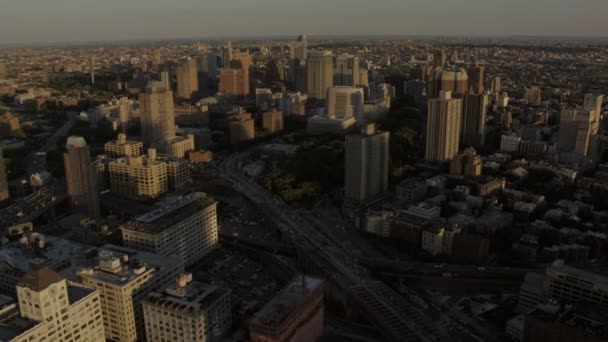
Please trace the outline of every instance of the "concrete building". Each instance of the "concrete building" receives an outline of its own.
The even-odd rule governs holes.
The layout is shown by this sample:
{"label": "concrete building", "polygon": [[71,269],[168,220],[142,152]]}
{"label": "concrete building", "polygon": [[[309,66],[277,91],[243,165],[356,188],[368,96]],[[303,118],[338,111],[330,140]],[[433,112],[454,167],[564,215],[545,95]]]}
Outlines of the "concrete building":
{"label": "concrete building", "polygon": [[219,56],[214,52],[208,52],[198,57],[198,70],[205,78],[209,80],[216,81],[218,76],[218,60]]}
{"label": "concrete building", "polygon": [[252,140],[255,138],[255,123],[253,118],[242,118],[238,119],[232,120],[229,123],[229,140],[230,144],[236,144]]}
{"label": "concrete building", "polygon": [[123,133],[119,133],[117,139],[106,143],[104,146],[104,151],[106,155],[110,158],[117,158],[127,156],[136,157],[141,155],[143,150],[143,143],[139,141],[133,141],[127,140],[127,136]]}
{"label": "concrete building", "polygon": [[175,284],[166,288],[161,292],[151,292],[143,302],[143,308],[145,320],[147,342],[178,341],[186,341],[199,342],[218,341],[221,337],[231,326],[232,322],[231,311],[230,290],[193,281],[192,282],[192,273],[181,275]]}
{"label": "concrete building", "polygon": [[461,233],[461,229],[457,227],[446,228],[444,227],[438,227],[422,231],[422,239],[421,248],[434,256],[440,255],[451,256],[453,247],[454,239],[456,235]]}
{"label": "concrete building", "polygon": [[184,261],[186,266],[192,265],[218,246],[217,202],[203,193],[196,192],[168,203],[164,203],[162,207],[138,217],[121,227],[122,235],[125,246],[166,256],[175,255],[180,256]]}
{"label": "concrete building", "polygon": [[268,108],[272,106],[274,98],[272,90],[269,88],[256,88],[255,90],[256,102],[256,106],[259,108]]}
{"label": "concrete building", "polygon": [[106,341],[103,325],[99,291],[92,289],[68,284],[65,278],[43,264],[37,264],[30,269],[17,285],[17,305],[13,304],[0,309],[0,337],[3,341],[24,342],[61,341],[86,342],[102,342]]}
{"label": "concrete building", "polygon": [[[588,111],[594,111],[594,115],[593,120],[594,122],[599,123],[601,120],[603,98],[603,95],[589,94],[585,94],[583,108]],[[597,135],[597,131],[592,133]]]}
{"label": "concrete building", "polygon": [[135,199],[153,199],[168,191],[168,179],[166,163],[157,159],[156,150],[150,148],[147,155],[132,157],[125,157],[119,158],[109,163],[110,188],[112,193],[125,197]]}
{"label": "concrete building", "polygon": [[450,91],[441,93],[439,98],[428,100],[428,111],[426,137],[426,144],[425,159],[428,161],[450,161],[458,152],[460,140],[461,122],[461,114],[462,100],[452,98]]}
{"label": "concrete building", "polygon": [[365,111],[363,90],[364,89],[350,86],[334,86],[329,88],[328,93],[327,116],[330,118],[347,118],[354,117],[361,120]]}
{"label": "concrete building", "polygon": [[306,61],[307,77],[307,93],[310,98],[315,99],[326,99],[327,95],[327,91],[333,84],[333,70],[334,72],[333,63],[333,55],[331,51],[314,51],[309,53]]}
{"label": "concrete building", "polygon": [[482,94],[484,90],[485,71],[485,67],[477,65],[469,67],[468,74],[468,79],[469,77],[468,83],[469,89],[475,94]]}
{"label": "concrete building", "polygon": [[427,99],[434,99],[439,97],[441,92],[451,92],[455,94],[463,94],[468,91],[468,75],[465,69],[459,70],[436,70],[427,83]]}
{"label": "concrete building", "polygon": [[67,190],[71,205],[79,210],[84,214],[91,218],[98,218],[100,214],[99,197],[96,182],[96,173],[92,166],[89,149],[83,137],[72,136],[67,139],[67,152],[64,153],[64,162],[66,178]]}
{"label": "concrete building", "polygon": [[353,205],[358,205],[373,198],[378,195],[387,190],[388,181],[389,144],[390,132],[377,132],[374,124],[368,124],[362,130],[360,134],[354,134],[346,136],[345,147],[345,201]]}
{"label": "concrete building", "polygon": [[245,96],[249,95],[250,90],[249,83],[249,71],[244,69],[222,68],[220,74],[219,92],[226,93],[236,96]]}
{"label": "concrete building", "polygon": [[210,116],[209,110],[207,105],[179,105],[174,108],[175,121],[177,125],[184,126],[206,126],[209,124]]}
{"label": "concrete building", "polygon": [[168,156],[175,158],[183,159],[187,158],[188,152],[195,150],[195,143],[193,134],[188,134],[185,136],[176,136],[166,141],[164,145],[158,149],[162,153]]}
{"label": "concrete building", "polygon": [[482,167],[482,162],[481,157],[474,148],[466,148],[462,153],[458,154],[451,160],[450,165],[450,173],[454,175],[460,175],[471,178],[479,177],[481,175]]}
{"label": "concrete building", "polygon": [[271,133],[275,133],[283,130],[283,112],[275,109],[276,110],[268,111],[263,113],[263,128]]}
{"label": "concrete building", "polygon": [[359,65],[359,58],[352,55],[346,54],[340,54],[334,58],[333,63],[333,86],[345,86],[354,87],[360,85],[359,78],[360,74]]}
{"label": "concrete building", "polygon": [[154,147],[158,148],[163,146],[165,142],[175,137],[176,133],[173,94],[170,90],[167,90],[161,82],[153,81],[147,86],[144,93],[139,94],[139,100],[141,116],[142,135],[144,148]]}
{"label": "concrete building", "polygon": [[559,136],[558,145],[559,150],[565,152],[573,152],[583,156],[587,156],[591,150],[592,142],[592,138],[598,130],[598,122],[593,121],[595,117],[595,111],[581,110],[570,108],[564,108],[560,116]]}
{"label": "concrete building", "polygon": [[298,275],[289,285],[268,303],[253,317],[249,323],[250,338],[252,342],[281,342],[314,341],[323,333],[323,304],[324,284],[322,280],[304,275]]}
{"label": "concrete building", "polygon": [[562,260],[554,262],[552,266],[546,269],[545,278],[543,287],[545,298],[551,298],[571,302],[580,302],[582,301],[606,305],[608,304],[608,274],[604,273],[598,273],[578,268],[565,265]]}
{"label": "concrete building", "polygon": [[6,201],[10,198],[9,189],[7,178],[7,174],[6,165],[3,156],[3,151],[1,147],[0,148],[0,203]]}
{"label": "concrete building", "polygon": [[119,101],[118,114],[119,123],[120,127],[122,133],[126,133],[127,129],[132,118],[132,105],[131,100],[125,97],[121,97]]}
{"label": "concrete building", "polygon": [[503,134],[501,138],[501,151],[508,152],[518,152],[520,148],[520,144],[522,140],[517,134],[513,133],[514,134]]}
{"label": "concrete building", "polygon": [[144,314],[141,302],[148,294],[160,286],[176,279],[183,271],[183,261],[178,257],[170,257],[140,252],[131,249],[110,245],[104,245],[99,251],[93,267],[82,268],[78,272],[78,276],[82,285],[99,290],[103,321],[106,338],[112,341],[119,341],[132,342],[145,340]]}
{"label": "concrete building", "polygon": [[487,94],[478,94],[468,93],[463,96],[463,113],[461,137],[461,144],[465,147],[473,146],[479,148],[485,144],[485,140],[486,116],[489,105],[489,99]]}
{"label": "concrete building", "polygon": [[191,99],[196,97],[198,92],[198,73],[196,60],[192,59],[187,59],[177,65],[176,70],[177,87],[176,96],[183,99]]}
{"label": "concrete building", "polygon": [[497,76],[497,77],[492,78],[490,89],[490,92],[494,94],[495,93],[500,93],[502,88],[501,87],[501,78]]}
{"label": "concrete building", "polygon": [[326,116],[315,115],[309,118],[307,122],[306,130],[308,134],[316,135],[330,133],[334,134],[339,133],[344,133],[351,129],[357,122],[356,117],[342,118],[330,118]]}
{"label": "concrete building", "polygon": [[525,88],[524,95],[524,99],[523,99],[526,104],[534,105],[538,105],[540,104],[542,99],[541,94],[542,93],[540,87],[536,86],[532,86],[529,88]]}

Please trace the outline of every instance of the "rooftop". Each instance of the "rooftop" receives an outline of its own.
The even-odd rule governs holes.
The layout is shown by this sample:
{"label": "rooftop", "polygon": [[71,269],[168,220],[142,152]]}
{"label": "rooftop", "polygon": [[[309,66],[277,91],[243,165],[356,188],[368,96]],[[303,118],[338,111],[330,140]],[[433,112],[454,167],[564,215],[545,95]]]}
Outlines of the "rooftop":
{"label": "rooftop", "polygon": [[191,194],[179,197],[175,201],[167,203],[161,207],[138,217],[124,225],[122,229],[138,231],[153,234],[161,232],[179,222],[201,211],[201,210],[217,203],[214,199],[207,197],[203,192],[196,192]]}
{"label": "rooftop", "polygon": [[174,310],[185,311],[195,313],[200,311],[204,308],[209,306],[225,296],[230,294],[230,290],[216,286],[210,285],[195,281],[191,281],[188,283],[181,284],[177,283],[167,287],[163,293],[153,292],[149,294],[146,300],[148,303]]}

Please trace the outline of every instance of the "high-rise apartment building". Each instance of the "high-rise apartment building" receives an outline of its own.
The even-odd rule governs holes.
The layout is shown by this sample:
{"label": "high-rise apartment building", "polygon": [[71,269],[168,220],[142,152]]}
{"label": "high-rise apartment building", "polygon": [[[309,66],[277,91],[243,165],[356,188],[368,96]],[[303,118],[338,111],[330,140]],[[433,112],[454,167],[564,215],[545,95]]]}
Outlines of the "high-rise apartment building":
{"label": "high-rise apartment building", "polygon": [[138,217],[121,227],[123,239],[125,246],[166,256],[176,255],[182,258],[187,266],[192,265],[218,246],[217,206],[217,202],[203,193],[196,192],[165,204],[159,209],[154,210]]}
{"label": "high-rise apartment building", "polygon": [[333,55],[331,51],[315,51],[309,53],[306,63],[307,69],[307,93],[309,98],[318,99],[325,99],[327,96],[327,91],[333,84]]}
{"label": "high-rise apartment building", "polygon": [[347,118],[354,117],[361,120],[365,110],[364,103],[364,94],[362,88],[347,86],[334,86],[329,88],[328,92],[327,115],[331,118]]}
{"label": "high-rise apartment building", "polygon": [[560,151],[567,152],[573,152],[586,157],[590,151],[592,143],[592,138],[597,130],[598,123],[594,122],[595,114],[595,110],[586,110],[571,108],[564,108],[561,113],[560,117],[559,134],[558,147]]}
{"label": "high-rise apartment building", "polygon": [[184,61],[177,65],[176,70],[177,87],[176,96],[183,99],[191,99],[196,97],[198,92],[198,73],[196,60],[192,59],[188,59]]}
{"label": "high-rise apartment building", "polygon": [[223,334],[230,328],[232,323],[231,312],[230,290],[193,281],[192,282],[192,273],[181,275],[174,285],[167,287],[162,291],[150,293],[143,302],[147,342],[178,341],[206,342],[219,340]]}
{"label": "high-rise apartment building", "polygon": [[386,190],[388,186],[389,138],[390,140],[390,132],[377,132],[374,124],[368,124],[362,130],[360,134],[347,135],[345,143],[345,201],[350,205],[357,205],[373,198]]}
{"label": "high-rise apartment building", "polygon": [[463,69],[455,71],[451,70],[441,70],[437,69],[431,76],[427,84],[427,98],[432,99],[439,97],[440,91],[449,91],[455,94],[464,94],[468,89],[468,73]]}
{"label": "high-rise apartment building", "polygon": [[106,155],[110,158],[117,158],[127,156],[136,157],[141,155],[143,150],[143,143],[138,141],[133,141],[127,140],[127,136],[123,133],[119,133],[116,140],[108,141],[104,146],[104,151]]}
{"label": "high-rise apartment building", "polygon": [[222,68],[220,72],[220,76],[219,91],[237,96],[245,96],[249,95],[250,90],[249,83],[249,71],[242,69]]}
{"label": "high-rise apartment building", "polygon": [[274,110],[265,112],[263,114],[263,128],[268,131],[272,133],[278,132],[283,130],[283,112],[275,109]]}
{"label": "high-rise apartment building", "polygon": [[198,71],[206,78],[210,80],[216,80],[219,74],[218,73],[219,69],[218,64],[218,55],[213,52],[208,52],[198,57]]}
{"label": "high-rise apartment building", "polygon": [[3,341],[26,342],[60,341],[83,342],[103,342],[107,340],[104,332],[99,290],[68,284],[65,278],[43,264],[36,264],[27,272],[17,285],[17,305],[11,304],[0,309],[0,337]]}
{"label": "high-rise apartment building", "polygon": [[359,78],[360,74],[359,69],[359,58],[352,55],[346,54],[340,54],[334,58],[334,65],[333,76],[334,78],[333,85],[338,86],[348,86],[352,87],[360,85]]}
{"label": "high-rise apartment building", "polygon": [[321,279],[310,277],[303,275],[298,275],[288,286],[262,308],[249,322],[250,337],[252,342],[277,342],[300,341],[315,341],[323,332],[323,302],[324,284]]}
{"label": "high-rise apartment building", "polygon": [[160,82],[153,81],[149,83],[144,92],[139,95],[140,111],[143,143],[145,148],[154,147],[161,147],[169,140],[175,137],[176,133],[173,96],[173,93],[169,90]]}
{"label": "high-rise apartment building", "polygon": [[76,208],[86,215],[92,218],[98,218],[100,214],[99,197],[96,182],[96,173],[92,166],[89,149],[84,138],[77,136],[70,136],[67,141],[67,152],[64,153],[64,162],[68,195],[72,206]]}
{"label": "high-rise apartment building", "polygon": [[[603,95],[590,94],[586,94],[584,98],[584,102],[583,107],[586,110],[590,111],[594,111],[594,116],[593,121],[599,124],[601,117],[602,111]],[[596,130],[593,134],[597,134]]]}
{"label": "high-rise apartment building", "polygon": [[466,147],[471,146],[480,147],[485,144],[486,113],[489,107],[489,99],[488,95],[480,93],[478,94],[468,93],[463,96],[463,113],[462,124],[461,143]]}
{"label": "high-rise apartment building", "polygon": [[108,340],[130,342],[145,341],[145,332],[142,300],[153,290],[177,278],[184,270],[183,262],[179,257],[171,256],[160,256],[111,245],[105,245],[99,251],[93,266],[80,269],[77,274],[80,282],[85,286],[99,290],[105,335]]}
{"label": "high-rise apartment building", "polygon": [[475,94],[482,94],[484,90],[485,71],[485,67],[477,65],[475,65],[468,69],[468,85],[470,90]]}
{"label": "high-rise apartment building", "polygon": [[9,199],[10,195],[9,193],[9,189],[7,179],[7,174],[6,165],[3,156],[3,151],[1,147],[0,148],[0,203],[1,203]]}
{"label": "high-rise apartment building", "polygon": [[109,163],[110,188],[112,193],[129,198],[136,199],[153,199],[168,191],[168,176],[166,162],[156,159],[156,151],[153,149],[149,149],[149,154],[135,157],[129,156],[119,158]]}
{"label": "high-rise apartment building", "polygon": [[438,99],[432,99],[428,101],[428,107],[426,137],[426,144],[425,159],[428,161],[449,161],[458,153],[460,140],[462,99],[452,99],[451,92],[441,92]]}

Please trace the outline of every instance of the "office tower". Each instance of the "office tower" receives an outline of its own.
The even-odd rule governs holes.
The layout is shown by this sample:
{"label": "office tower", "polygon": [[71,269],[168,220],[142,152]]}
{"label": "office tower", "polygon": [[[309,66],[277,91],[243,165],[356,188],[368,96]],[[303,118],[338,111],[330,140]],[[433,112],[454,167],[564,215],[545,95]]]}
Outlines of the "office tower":
{"label": "office tower", "polygon": [[199,191],[170,202],[165,202],[161,208],[153,210],[134,219],[121,227],[122,235],[125,246],[131,248],[166,256],[176,255],[182,258],[186,266],[191,266],[218,246],[217,202]]}
{"label": "office tower", "polygon": [[437,99],[432,99],[428,101],[427,127],[426,134],[426,144],[425,159],[428,161],[450,161],[458,151],[460,139],[461,121],[461,114],[462,100],[452,98],[451,93],[442,91]]}
{"label": "office tower", "polygon": [[479,93],[479,94],[468,93],[463,96],[463,116],[462,121],[461,144],[466,147],[471,146],[480,147],[485,144],[485,136],[486,116],[489,105],[489,99],[488,95]]}
{"label": "office tower", "polygon": [[191,99],[197,96],[198,90],[198,73],[196,60],[192,59],[187,59],[177,65],[176,69],[177,89],[176,93],[176,97],[184,99]]}
{"label": "office tower", "polygon": [[468,89],[468,75],[465,69],[458,70],[460,71],[436,70],[431,76],[427,85],[427,98],[432,99],[439,97],[439,93],[442,91],[449,91],[455,94],[464,94]]}
{"label": "office tower", "polygon": [[3,151],[1,147],[0,148],[0,203],[1,203],[9,199],[10,195],[9,193],[9,189],[7,179],[7,172],[5,162],[3,156]]}
{"label": "office tower", "polygon": [[106,338],[111,341],[122,341],[126,342],[145,341],[145,334],[143,310],[141,302],[150,292],[176,278],[183,272],[183,261],[177,256],[160,256],[111,245],[104,245],[98,252],[97,258],[92,261],[93,266],[82,268],[77,272],[80,283],[85,286],[99,290],[104,329]]}
{"label": "office tower", "polygon": [[444,68],[447,61],[447,57],[444,49],[439,49],[441,50],[434,51],[433,54],[433,64],[434,68]]}
{"label": "office tower", "polygon": [[477,94],[481,94],[484,90],[485,69],[483,66],[475,65],[468,70],[468,76],[469,80],[468,81],[469,89],[472,89],[473,93]]}
{"label": "office tower", "polygon": [[79,210],[84,214],[91,218],[98,218],[100,213],[99,200],[96,182],[96,174],[92,168],[89,149],[83,137],[72,136],[67,139],[67,152],[64,153],[64,161],[67,190],[71,205]]}
{"label": "office tower", "polygon": [[305,69],[306,61],[308,53],[307,48],[307,44],[306,35],[302,35],[298,37],[296,42],[292,44],[289,44],[290,59],[289,60],[289,79],[291,83],[295,86],[297,83],[301,83],[301,75],[301,71]]}
{"label": "office tower", "polygon": [[243,117],[241,118],[235,118],[229,122],[229,138],[230,144],[236,144],[255,139],[255,126],[254,119],[250,117],[249,118]]}
{"label": "office tower", "polygon": [[173,93],[164,86],[162,82],[153,81],[149,83],[144,92],[139,95],[140,111],[143,143],[145,148],[152,147],[161,147],[169,140],[175,137],[175,119],[174,110]]}
{"label": "office tower", "polygon": [[124,133],[119,133],[116,140],[108,141],[104,146],[104,151],[107,156],[111,158],[117,158],[121,157],[128,156],[136,157],[141,155],[143,150],[143,143],[138,141],[129,141]]}
{"label": "office tower", "polygon": [[171,85],[171,79],[169,71],[164,70],[166,71],[160,71],[160,81],[163,87],[168,91],[172,90]]}
{"label": "office tower", "polygon": [[356,86],[360,85],[359,80],[359,59],[353,55],[345,54],[340,54],[334,58],[334,68],[333,75],[334,79],[333,84],[336,86]]}
{"label": "office tower", "polygon": [[263,113],[263,128],[268,131],[272,133],[278,132],[283,130],[283,112],[275,109],[274,110],[268,111]]}
{"label": "office tower", "polygon": [[334,86],[329,88],[328,95],[327,114],[329,118],[347,118],[354,117],[358,119],[362,119],[364,112],[364,97],[362,88],[343,86]]}
{"label": "office tower", "polygon": [[[599,123],[601,119],[602,109],[603,95],[590,94],[586,94],[584,98],[584,102],[583,107],[586,110],[590,111],[594,111],[594,117],[593,121],[598,124],[599,129]],[[597,135],[597,131],[592,133]]]}
{"label": "office tower", "polygon": [[130,156],[119,158],[109,163],[110,188],[112,193],[134,199],[153,199],[168,191],[168,179],[166,163],[156,158],[156,149],[148,149],[148,156],[142,156],[132,157]]}
{"label": "office tower", "polygon": [[192,273],[180,275],[176,283],[167,287],[161,292],[151,292],[143,302],[143,308],[145,320],[147,342],[178,341],[206,342],[219,340],[223,334],[231,327],[232,322],[231,311],[230,290],[215,286],[192,281]]}
{"label": "office tower", "polygon": [[362,130],[360,134],[346,135],[345,148],[345,201],[350,205],[357,205],[373,198],[386,190],[388,186],[389,141],[390,133],[376,131],[375,124],[367,124]]}
{"label": "office tower", "polygon": [[564,108],[561,113],[560,118],[558,146],[559,150],[565,152],[573,152],[586,157],[589,154],[591,146],[591,140],[593,136],[593,132],[597,132],[597,123],[593,121],[595,116],[595,111],[584,110],[571,108]]}
{"label": "office tower", "polygon": [[228,93],[237,96],[245,96],[249,95],[250,90],[249,83],[249,72],[243,69],[223,68],[220,72],[219,92]]}
{"label": "office tower", "polygon": [[524,102],[527,104],[538,105],[541,103],[541,91],[540,87],[536,86],[533,86],[529,88],[525,88],[524,98]]}
{"label": "office tower", "polygon": [[307,93],[310,98],[315,99],[326,99],[327,93],[327,89],[333,85],[333,54],[329,51],[315,51],[309,53],[306,64],[307,74]]}
{"label": "office tower", "polygon": [[324,284],[321,279],[310,277],[303,275],[298,275],[288,286],[256,313],[249,323],[250,338],[252,342],[316,341],[323,332],[323,315],[324,307],[323,302]]}
{"label": "office tower", "polygon": [[480,176],[482,171],[482,162],[481,157],[474,148],[466,148],[463,152],[458,154],[451,160],[450,165],[450,173],[456,175],[462,175],[466,177],[474,178]]}
{"label": "office tower", "polygon": [[106,341],[103,325],[99,291],[93,289],[71,285],[60,275],[41,263],[33,265],[17,285],[17,304],[4,305],[0,312],[1,340],[6,341],[22,342],[31,341],[62,341],[85,342],[93,341],[102,342]]}
{"label": "office tower", "polygon": [[501,78],[497,76],[492,79],[492,81],[490,89],[491,93],[500,93],[501,89]]}
{"label": "office tower", "polygon": [[207,79],[212,80],[216,80],[218,76],[218,72],[219,68],[218,63],[218,57],[216,53],[212,52],[208,52],[198,57],[198,71]]}

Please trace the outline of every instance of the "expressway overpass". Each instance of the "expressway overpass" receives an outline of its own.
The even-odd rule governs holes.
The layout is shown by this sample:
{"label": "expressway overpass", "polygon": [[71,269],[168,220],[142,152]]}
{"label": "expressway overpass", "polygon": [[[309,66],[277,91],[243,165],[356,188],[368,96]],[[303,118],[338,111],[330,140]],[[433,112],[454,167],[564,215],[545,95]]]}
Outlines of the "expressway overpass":
{"label": "expressway overpass", "polygon": [[363,315],[390,341],[446,341],[450,339],[435,327],[435,323],[420,310],[408,302],[390,287],[376,279],[337,244],[327,238],[295,211],[255,182],[244,176],[239,167],[239,161],[247,157],[249,153],[240,153],[230,157],[220,164],[225,176],[233,182],[234,188],[251,201],[296,247],[300,255],[326,278],[347,294],[358,307]]}
{"label": "expressway overpass", "polygon": [[61,181],[54,181],[54,182],[17,201],[8,207],[0,210],[0,229],[5,229],[13,225],[20,224],[32,221],[38,218],[47,212],[53,209],[55,205],[67,199],[66,184]]}

